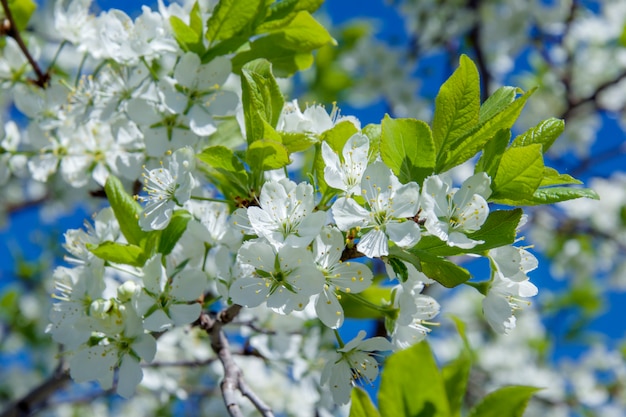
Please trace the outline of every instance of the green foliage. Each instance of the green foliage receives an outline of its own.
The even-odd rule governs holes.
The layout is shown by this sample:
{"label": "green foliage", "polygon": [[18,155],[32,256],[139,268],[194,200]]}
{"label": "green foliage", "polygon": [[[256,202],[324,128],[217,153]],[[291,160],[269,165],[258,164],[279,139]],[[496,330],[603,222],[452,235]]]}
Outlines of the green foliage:
{"label": "green foliage", "polygon": [[407,250],[396,247],[389,248],[390,255],[397,258],[410,263],[419,271],[423,272],[425,275],[446,287],[451,288],[455,287],[467,281],[471,278],[469,271],[442,257],[434,255],[429,251],[422,250],[417,246]]}
{"label": "green foliage", "polygon": [[432,174],[435,166],[435,143],[429,127],[425,122],[413,119],[392,119],[386,114],[382,121],[381,133],[380,152],[382,160],[394,173],[403,184],[412,181],[421,184],[426,177]]}
{"label": "green foliage", "polygon": [[272,72],[272,64],[266,60],[260,59],[249,63],[244,66],[241,79],[242,85],[242,102],[244,110],[247,139],[248,144],[261,139],[270,139],[263,135],[268,131],[267,125],[275,129],[284,103],[284,99]]}
{"label": "green foliage", "polygon": [[185,231],[186,231],[188,222],[192,219],[191,214],[185,210],[176,210],[173,214],[169,224],[162,232],[158,244],[158,252],[164,255],[170,254],[174,248],[175,245],[182,236]]}
{"label": "green foliage", "polygon": [[272,63],[278,76],[289,76],[300,70],[308,68],[313,62],[312,52],[321,47],[335,42],[326,29],[310,15],[322,4],[321,0],[291,0],[274,2],[259,0],[225,0],[219,2],[208,21],[205,37],[209,42],[209,48],[202,55],[203,62],[208,62],[217,56],[236,53],[232,59],[233,71],[239,74],[246,63],[261,58],[266,59]]}
{"label": "green foliage", "polygon": [[527,386],[507,386],[489,394],[475,407],[470,412],[468,417],[499,417],[503,416],[518,417],[522,416],[528,402],[534,393],[540,390],[539,388]]}
{"label": "green foliage", "polygon": [[468,249],[448,246],[447,243],[434,236],[423,236],[416,246],[411,251],[418,250],[426,252],[433,255],[442,256],[451,256],[460,255],[468,253],[483,254],[490,249],[507,245],[513,244],[517,235],[517,229],[523,212],[520,208],[512,210],[499,210],[491,211],[482,227],[476,232],[466,234],[470,239],[485,242]]}
{"label": "green foliage", "polygon": [[139,246],[131,244],[125,244],[107,241],[96,246],[90,245],[87,246],[90,251],[96,256],[104,260],[115,263],[133,265],[131,266],[142,267],[147,259],[148,259],[144,250]]}
{"label": "green foliage", "polygon": [[351,395],[351,405],[349,417],[380,417],[380,414],[372,402],[368,394],[362,389],[357,387],[358,388],[353,389]]}
{"label": "green foliage", "polygon": [[196,1],[190,13],[190,22],[187,24],[176,16],[170,16],[170,23],[176,40],[183,50],[193,52],[201,56],[205,51],[206,49],[203,42],[203,25],[200,8],[198,2]]}
{"label": "green foliage", "polygon": [[531,397],[539,388],[524,386],[506,386],[487,395],[474,407],[468,411],[464,401],[472,363],[472,359],[462,323],[457,319],[453,318],[457,324],[457,328],[465,346],[457,358],[440,367],[437,363],[428,344],[424,341],[414,345],[404,350],[396,352],[386,359],[381,376],[381,384],[378,394],[379,411],[373,404],[365,392],[359,389],[353,389],[350,416],[357,417],[437,417],[460,417],[467,411],[469,417],[481,417],[522,416]]}
{"label": "green foliage", "polygon": [[447,417],[451,416],[444,380],[433,355],[427,343],[421,342],[405,350],[397,352],[387,358],[381,378],[381,384],[378,396],[381,417],[416,417],[421,416],[440,417]]}
{"label": "green foliage", "polygon": [[[8,0],[8,6],[18,31],[22,31],[26,29],[31,18],[37,7],[37,3],[32,0]],[[0,6],[0,17],[5,17],[4,9]]]}
{"label": "green foliage", "polygon": [[146,239],[147,235],[139,226],[138,221],[140,215],[142,211],[141,207],[134,198],[126,192],[121,182],[117,177],[110,175],[107,180],[105,186],[105,192],[110,205],[119,223],[121,232],[130,244],[138,246]]}

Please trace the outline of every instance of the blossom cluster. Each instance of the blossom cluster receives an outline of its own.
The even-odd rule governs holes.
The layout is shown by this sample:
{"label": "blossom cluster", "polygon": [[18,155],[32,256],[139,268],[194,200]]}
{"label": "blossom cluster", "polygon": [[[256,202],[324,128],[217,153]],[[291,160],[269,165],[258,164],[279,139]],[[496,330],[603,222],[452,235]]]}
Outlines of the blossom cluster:
{"label": "blossom cluster", "polygon": [[[303,380],[314,374],[317,391],[330,392],[336,405],[349,403],[352,385],[377,379],[381,353],[406,348],[425,339],[441,309],[438,301],[426,292],[439,281],[445,284],[451,263],[444,257],[451,252],[489,258],[492,273],[475,286],[482,292],[484,315],[495,331],[505,334],[515,326],[515,310],[538,292],[526,274],[536,268],[536,259],[512,237],[507,244],[492,244],[482,230],[492,214],[489,204],[494,180],[482,169],[455,182],[451,170],[434,170],[413,181],[390,165],[379,138],[353,116],[340,116],[336,106],[329,114],[323,106],[311,105],[302,110],[296,100],[286,103],[278,92],[280,106],[258,124],[263,100],[252,100],[245,67],[236,69],[231,56],[201,56],[178,39],[172,22],[187,19],[189,12],[175,5],[147,8],[134,20],[116,9],[93,16],[83,0],[55,7],[55,26],[94,72],[73,84],[54,76],[44,90],[26,81],[23,60],[9,58],[20,55],[19,45],[9,37],[0,60],[0,82],[9,88],[17,108],[30,122],[21,132],[14,123],[6,123],[0,136],[0,183],[26,177],[95,195],[105,193],[111,206],[100,210],[86,229],[65,232],[66,264],[53,272],[55,302],[47,330],[64,348],[71,376],[77,381],[97,380],[103,389],[115,388],[120,395],[130,398],[145,374],[141,364],[153,362],[165,333],[199,326],[203,317],[230,306],[246,307],[236,324],[265,357],[281,357],[273,343],[262,341],[264,323],[257,317],[291,318],[318,330],[318,347],[294,342],[303,332],[280,335],[306,360],[293,360],[285,372]],[[345,344],[339,331],[348,318],[359,318],[359,310],[370,311],[363,317],[383,320],[387,335],[368,338],[364,330]],[[306,180],[297,168],[313,159],[316,173]],[[196,5],[194,12],[205,20],[219,13]],[[214,150],[233,158],[216,163],[208,154]],[[520,226],[521,213],[512,213],[514,234]],[[127,190],[142,183],[144,188],[131,197]],[[273,161],[288,148],[286,164]],[[253,310],[256,317],[242,321]],[[261,125],[262,138],[254,137]],[[327,358],[324,364],[311,358]]]}

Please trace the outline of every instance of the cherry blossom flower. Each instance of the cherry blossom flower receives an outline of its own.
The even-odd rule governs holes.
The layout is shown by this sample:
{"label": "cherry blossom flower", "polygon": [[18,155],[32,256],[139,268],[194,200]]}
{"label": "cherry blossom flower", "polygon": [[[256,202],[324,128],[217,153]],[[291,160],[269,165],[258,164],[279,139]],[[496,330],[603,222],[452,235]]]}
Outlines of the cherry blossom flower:
{"label": "cherry blossom flower", "polygon": [[349,402],[350,398],[350,394],[355,380],[361,380],[369,384],[377,378],[379,371],[378,361],[373,356],[373,352],[380,352],[392,350],[394,348],[387,339],[381,337],[377,337],[365,339],[366,332],[361,330],[356,337],[335,352],[332,359],[328,361],[322,372],[321,379],[321,384],[329,386],[335,403],[340,404],[345,404]]}
{"label": "cherry blossom flower", "polygon": [[169,167],[164,167],[148,170],[144,174],[144,189],[148,196],[138,196],[137,199],[142,202],[147,202],[145,209],[139,220],[140,227],[145,230],[160,230],[165,228],[169,223],[173,211],[176,206],[182,206],[190,197],[194,182],[191,172],[195,164],[195,156],[191,148],[184,148],[174,152],[169,162]]}
{"label": "cherry blossom flower", "polygon": [[450,246],[455,246],[466,249],[471,248],[483,242],[470,239],[464,234],[478,231],[489,215],[489,208],[486,199],[491,194],[490,185],[491,181],[485,172],[480,172],[467,179],[459,189],[452,188],[445,179],[437,175],[429,176],[424,182],[421,200],[421,206],[424,211],[423,215],[426,219],[425,226],[428,232],[444,241]]}
{"label": "cherry blossom flower", "polygon": [[358,204],[355,199],[342,197],[336,200],[332,207],[332,214],[340,230],[345,231],[354,228],[368,231],[362,235],[357,245],[357,249],[368,257],[377,257],[389,255],[388,239],[401,247],[411,247],[419,241],[421,234],[419,225],[411,219],[417,214],[419,200],[419,187],[414,181],[404,185],[400,184],[396,176],[381,162],[375,162],[365,170],[361,184],[362,192],[367,209]]}
{"label": "cherry blossom flower", "polygon": [[324,172],[324,178],[328,185],[334,188],[344,191],[347,196],[360,192],[360,185],[363,174],[368,164],[369,142],[369,138],[363,134],[357,133],[350,137],[344,146],[342,153],[343,161],[340,160],[338,156],[326,142],[322,142],[322,156],[325,163]]}
{"label": "cherry blossom flower", "polygon": [[304,248],[296,248],[288,246],[284,246],[277,250],[267,243],[261,241],[251,242],[245,242],[240,249],[238,255],[239,262],[253,266],[255,270],[253,276],[244,276],[236,278],[230,287],[230,296],[233,302],[248,307],[255,307],[266,301],[266,306],[281,314],[288,314],[295,310],[303,310],[308,304],[311,296],[319,293],[322,289],[324,282],[324,276],[317,268],[313,260],[312,254]]}
{"label": "cherry blossom flower", "polygon": [[322,291],[317,297],[315,305],[316,312],[320,320],[327,326],[331,328],[338,328],[342,326],[344,319],[344,312],[339,300],[342,292],[347,293],[358,293],[363,291],[371,285],[373,274],[366,265],[356,262],[341,262],[340,259],[345,246],[343,235],[337,228],[325,227],[313,242],[313,251],[316,264],[323,274],[326,280]]}

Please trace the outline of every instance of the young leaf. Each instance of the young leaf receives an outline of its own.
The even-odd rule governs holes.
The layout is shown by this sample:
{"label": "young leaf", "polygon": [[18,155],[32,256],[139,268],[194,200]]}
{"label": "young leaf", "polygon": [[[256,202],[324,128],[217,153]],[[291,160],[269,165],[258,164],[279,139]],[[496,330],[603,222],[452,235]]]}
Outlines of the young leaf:
{"label": "young leaf", "polygon": [[446,364],[442,369],[442,373],[450,410],[450,417],[460,417],[463,401],[465,395],[471,367],[471,360],[468,352],[462,351],[460,355],[454,360]]}
{"label": "young leaf", "polygon": [[237,193],[247,194],[248,175],[240,159],[234,154],[232,150],[224,146],[217,145],[208,147],[202,153],[195,155],[199,160],[207,164],[223,176],[224,180],[216,183],[219,189],[224,192],[225,182],[229,183],[233,187],[237,189]]}
{"label": "young leaf", "polygon": [[540,187],[559,185],[572,184],[579,185],[583,183],[579,180],[574,178],[567,174],[561,174],[554,169],[549,167],[544,167],[544,175],[540,185]]}
{"label": "young leaf", "polygon": [[344,120],[323,133],[321,137],[322,141],[328,142],[328,144],[336,153],[341,154],[345,144],[351,136],[358,132],[358,130],[352,122]]}
{"label": "young leaf", "polygon": [[311,14],[318,9],[323,3],[323,0],[283,0],[271,4],[268,10],[268,14],[263,23],[256,28],[256,33],[263,33],[276,30],[288,25],[296,16],[298,11],[307,11]]}
{"label": "young leaf", "polygon": [[509,129],[503,129],[498,132],[487,144],[483,149],[482,154],[475,167],[475,173],[484,172],[492,178],[495,176],[501,160],[502,156],[506,149],[510,139],[511,133]]}
{"label": "young leaf", "polygon": [[510,147],[502,156],[501,161],[496,174],[493,179],[491,201],[500,202],[504,199],[515,201],[531,197],[540,184],[544,174],[544,167],[542,151],[540,144],[535,144],[523,147]]}
{"label": "young leaf", "polygon": [[540,390],[540,388],[525,386],[508,386],[499,389],[489,394],[476,406],[470,412],[469,417],[499,417],[503,416],[518,417],[522,416],[530,399],[534,393]]}
{"label": "young leaf", "polygon": [[170,254],[176,244],[182,236],[186,229],[188,223],[192,218],[191,214],[185,210],[176,210],[173,215],[168,225],[161,233],[158,248],[158,252],[164,255]]}
{"label": "young leaf", "polygon": [[564,130],[564,120],[554,118],[550,118],[541,122],[537,125],[514,139],[511,146],[516,147],[522,147],[537,143],[542,144],[544,154],[549,149],[557,138]]}
{"label": "young leaf", "polygon": [[105,191],[108,200],[118,221],[122,233],[130,244],[135,245],[140,245],[142,240],[147,236],[147,232],[143,231],[138,224],[138,220],[142,210],[141,206],[127,193],[119,179],[110,174],[105,184]]}
{"label": "young leaf", "polygon": [[277,75],[282,76],[289,76],[297,70],[307,69],[312,63],[312,57],[311,52],[325,45],[336,43],[327,30],[306,11],[299,11],[288,25],[255,40],[251,43],[249,48],[236,55],[232,61],[234,73],[245,63],[260,58],[264,58],[271,62]]}
{"label": "young leaf", "polygon": [[289,155],[287,149],[281,143],[269,140],[258,140],[249,145],[246,155],[246,160],[248,163],[252,172],[271,170],[282,168],[290,163]]}
{"label": "young leaf", "polygon": [[[14,20],[16,26],[18,31],[22,31],[26,29],[31,18],[37,7],[37,3],[32,0],[9,0],[8,5]],[[4,11],[2,9],[0,6],[0,12]],[[2,13],[3,17],[4,13]]]}
{"label": "young leaf", "polygon": [[95,247],[88,244],[88,249],[96,256],[106,261],[139,267],[143,266],[147,259],[147,257],[143,249],[138,246],[130,244],[123,244],[110,241],[106,241]]}
{"label": "young leaf", "polygon": [[[368,319],[381,319],[385,317],[382,310],[372,306],[380,306],[383,300],[389,301],[391,298],[391,287],[383,287],[372,285],[362,292],[356,297],[352,294],[348,293],[343,293],[340,302],[344,310],[345,317],[349,318]],[[365,299],[366,303],[361,302]]]}
{"label": "young leaf", "polygon": [[380,417],[380,414],[372,402],[367,392],[359,387],[352,388],[351,397],[351,404],[349,417]]}
{"label": "young leaf", "polygon": [[530,95],[535,91],[533,89],[517,99],[501,111],[489,119],[477,125],[468,132],[450,144],[446,143],[444,147],[439,154],[437,161],[436,172],[444,172],[466,161],[472,157],[486,145],[495,135],[499,131],[503,129],[510,129],[517,119]]}
{"label": "young leaf", "polygon": [[491,118],[504,109],[515,100],[516,95],[519,93],[523,93],[523,91],[516,87],[504,86],[497,89],[480,107],[479,120],[479,124]]}
{"label": "young leaf", "polygon": [[387,358],[381,378],[381,384],[378,396],[380,412],[382,417],[412,417],[426,415],[430,417],[450,417],[450,412],[446,392],[442,376],[438,369],[437,364],[427,343],[421,342],[405,350],[397,352]]}
{"label": "young leaf", "polygon": [[413,119],[393,119],[386,115],[382,121],[382,132],[380,150],[382,160],[389,166],[402,184],[413,180],[421,184],[425,178],[433,173],[435,162],[435,146],[429,126],[424,122]]}
{"label": "young leaf", "polygon": [[194,4],[190,13],[190,21],[189,25],[176,16],[170,16],[170,24],[174,33],[175,38],[181,48],[186,51],[191,51],[201,56],[205,51],[203,40],[202,41],[203,27],[201,13],[198,2],[197,0]]}
{"label": "young leaf", "polygon": [[247,140],[249,144],[257,140],[264,138],[264,122],[275,128],[283,108],[284,99],[277,83],[272,73],[272,66],[267,60],[256,60],[245,65],[242,71],[242,102],[244,111]]}
{"label": "young leaf", "polygon": [[478,123],[480,106],[480,92],[479,75],[476,67],[469,57],[462,55],[459,66],[448,80],[442,85],[435,101],[435,109],[433,121],[433,137],[436,150],[438,155],[457,139],[461,137],[471,128]]}
{"label": "young leaf", "polygon": [[552,204],[564,201],[580,198],[588,198],[598,200],[599,196],[594,190],[586,188],[558,187],[539,188],[534,192],[532,196],[524,198],[506,199],[497,200],[500,204],[515,205],[523,205],[528,206]]}
{"label": "young leaf", "polygon": [[[264,0],[222,0],[219,1],[207,23],[207,28],[206,37],[211,43],[217,40],[225,40],[234,37],[247,28],[250,23],[253,22],[258,15],[264,14]],[[249,32],[252,33],[252,27]]]}

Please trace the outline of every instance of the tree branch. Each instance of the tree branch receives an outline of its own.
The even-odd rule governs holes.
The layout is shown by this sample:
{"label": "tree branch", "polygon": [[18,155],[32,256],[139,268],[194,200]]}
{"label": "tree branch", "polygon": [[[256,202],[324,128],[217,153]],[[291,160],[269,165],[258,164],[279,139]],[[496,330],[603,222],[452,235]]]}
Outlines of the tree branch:
{"label": "tree branch", "polygon": [[233,417],[243,417],[243,414],[237,402],[237,398],[235,394],[236,390],[240,391],[242,395],[249,399],[251,402],[264,417],[274,417],[273,411],[254,393],[244,381],[242,372],[233,359],[228,340],[222,329],[224,325],[232,322],[242,309],[242,306],[234,304],[221,311],[213,319],[208,313],[203,312],[198,320],[197,324],[201,328],[209,335],[212,349],[217,355],[224,369],[224,376],[220,385],[225,405],[229,413]]}
{"label": "tree branch", "polygon": [[33,69],[37,77],[35,80],[31,80],[33,83],[43,89],[46,88],[47,84],[50,80],[50,76],[48,72],[44,73],[41,69],[38,64],[30,53],[20,33],[8,4],[8,0],[0,0],[5,13],[6,19],[3,25],[4,33],[8,36],[13,38],[17,43],[20,49]]}
{"label": "tree branch", "polygon": [[60,389],[64,387],[70,380],[69,372],[65,369],[62,361],[51,376],[20,399],[9,405],[0,415],[0,417],[20,417],[27,416],[32,414],[42,407],[49,398]]}

